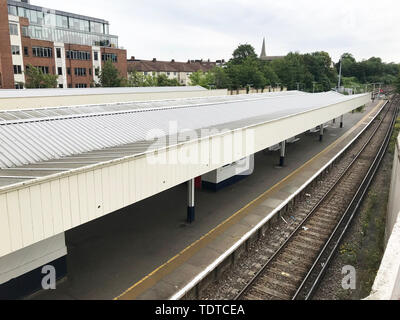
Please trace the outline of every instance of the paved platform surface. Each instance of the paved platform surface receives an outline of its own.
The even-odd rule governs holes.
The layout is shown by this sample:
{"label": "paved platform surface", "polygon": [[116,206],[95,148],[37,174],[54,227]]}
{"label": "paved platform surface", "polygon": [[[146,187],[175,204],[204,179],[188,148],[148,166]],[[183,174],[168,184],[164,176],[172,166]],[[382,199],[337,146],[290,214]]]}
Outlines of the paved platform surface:
{"label": "paved platform surface", "polygon": [[[319,133],[307,133],[299,136],[300,140],[294,144],[287,144],[286,165],[282,168],[276,168],[279,158],[279,152],[258,153],[255,157],[255,171],[252,175],[241,181],[216,193],[205,190],[196,191],[196,222],[190,225],[186,224],[186,185],[181,185],[109,215],[66,232],[68,278],[57,286],[56,290],[39,292],[27,299],[112,299],[126,293],[122,298],[155,299],[166,299],[182,287],[214,260],[294,191],[325,163],[331,159],[338,150],[349,142],[366,123],[367,115],[377,103],[367,105],[365,111],[346,114],[344,118],[344,128],[340,130],[338,121],[325,130],[324,141],[319,143]],[[257,205],[255,210],[241,210],[258,197],[263,201],[262,207]],[[300,170],[298,169],[330,145],[330,149]],[[273,190],[269,189],[282,180],[286,180]]]}

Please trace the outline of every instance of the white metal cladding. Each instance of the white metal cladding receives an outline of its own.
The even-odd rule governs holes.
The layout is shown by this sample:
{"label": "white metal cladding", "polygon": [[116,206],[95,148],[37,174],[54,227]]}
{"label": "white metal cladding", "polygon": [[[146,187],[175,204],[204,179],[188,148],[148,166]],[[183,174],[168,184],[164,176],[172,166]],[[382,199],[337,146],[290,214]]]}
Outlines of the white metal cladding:
{"label": "white metal cladding", "polygon": [[99,104],[57,107],[40,108],[19,110],[10,110],[0,111],[0,123],[14,123],[19,121],[21,122],[27,120],[36,120],[63,117],[71,115],[80,115],[92,113],[107,113],[115,111],[130,111],[144,109],[155,109],[171,107],[186,106],[200,104],[205,104],[225,102],[245,100],[260,99],[268,97],[282,97],[290,95],[306,94],[296,91],[284,91],[286,92],[258,94],[227,96],[225,95],[221,96],[201,97],[174,99],[155,100],[143,102],[129,102],[117,103]]}
{"label": "white metal cladding", "polygon": [[[187,142],[159,151],[160,154],[165,154],[168,159],[178,152],[185,152],[200,143],[202,148],[209,151],[209,159],[206,163],[185,165],[170,163],[154,165],[148,162],[145,156],[131,156],[80,168],[25,182],[0,188],[0,257],[12,252],[100,217],[146,198],[227,164],[226,160],[216,159],[213,150],[222,147],[219,141],[231,140],[233,144],[242,143],[249,130],[254,132],[256,151],[264,149],[297,133],[306,131],[316,124],[325,122],[368,102],[368,96],[359,96],[354,99],[338,103],[331,106],[293,115],[268,122],[256,124],[243,130],[233,131],[196,141]],[[232,153],[232,161],[236,161],[249,154],[244,151]]]}
{"label": "white metal cladding", "polygon": [[[207,161],[203,163],[183,165],[179,163],[151,164],[144,155],[123,157],[110,161],[101,160],[101,152],[97,153],[94,164],[16,184],[0,187],[0,257],[110,213],[170,188],[195,177],[206,173],[228,164],[228,160],[218,158],[218,154],[224,146],[220,141],[230,141],[234,144],[246,142],[247,132],[253,132],[255,139],[255,151],[259,151],[311,128],[348,112],[369,101],[369,96],[362,95],[322,108],[318,108],[265,122],[254,123],[247,128],[227,132],[196,141],[191,141],[168,147],[157,152],[170,159],[177,153],[184,153],[190,151],[192,147],[200,145],[202,149],[208,151]],[[232,162],[249,155],[247,148],[232,151]]]}
{"label": "white metal cladding", "polygon": [[51,89],[35,89],[13,90],[0,90],[0,98],[17,98],[24,97],[28,98],[33,97],[55,97],[64,96],[87,95],[121,94],[140,93],[169,92],[201,91],[206,91],[206,89],[200,86],[180,86],[178,87],[133,87],[111,88],[69,88],[57,89],[59,88]]}
{"label": "white metal cladding", "polygon": [[185,105],[179,108],[171,108],[175,105],[171,101],[169,109],[161,109],[119,112],[104,114],[94,114],[55,119],[6,124],[0,124],[0,168],[5,169],[75,155],[94,150],[98,150],[146,140],[149,132],[156,129],[168,135],[171,123],[176,122],[179,130],[193,130],[217,126],[221,128],[236,129],[229,124],[246,121],[247,126],[256,122],[269,121],[327,106],[340,102],[351,101],[365,95],[345,96],[332,92],[319,94],[301,94],[273,96],[267,94],[264,98],[253,100],[241,100],[203,105]]}
{"label": "white metal cladding", "polygon": [[227,95],[227,89],[208,90],[198,87],[163,87],[161,88],[107,88],[75,89],[52,89],[48,90],[44,89],[35,89],[34,91],[26,90],[18,90],[10,91],[0,89],[0,110],[13,110],[36,109],[49,107],[72,106],[86,104],[98,104],[135,101],[142,101],[196,97],[215,96]]}

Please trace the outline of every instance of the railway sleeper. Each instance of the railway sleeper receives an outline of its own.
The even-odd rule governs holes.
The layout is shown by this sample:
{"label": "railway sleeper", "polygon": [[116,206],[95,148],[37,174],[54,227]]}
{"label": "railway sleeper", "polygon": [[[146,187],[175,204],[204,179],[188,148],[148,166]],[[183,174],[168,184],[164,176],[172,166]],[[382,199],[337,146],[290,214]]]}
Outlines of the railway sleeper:
{"label": "railway sleeper", "polygon": [[310,221],[307,221],[307,226],[311,226],[318,229],[319,230],[323,230],[327,232],[327,233],[331,233],[332,230],[335,224],[336,223],[331,222],[328,224],[312,219],[308,220]]}
{"label": "railway sleeper", "polygon": [[295,284],[290,283],[287,281],[284,282],[274,278],[274,277],[269,276],[269,277],[264,274],[263,274],[259,280],[254,284],[256,285],[260,285],[264,287],[264,286],[270,288],[288,295],[290,295],[297,290],[297,288]]}
{"label": "railway sleeper", "polygon": [[291,245],[296,246],[294,247],[299,247],[305,250],[309,250],[318,252],[319,250],[319,248],[315,247],[315,243],[314,245],[310,244],[310,242],[305,243],[305,242],[299,239],[294,239]]}
{"label": "railway sleeper", "polygon": [[303,272],[301,271],[296,272],[294,268],[290,271],[286,269],[287,270],[284,270],[278,267],[278,268],[271,266],[268,268],[268,272],[269,272],[276,275],[278,277],[284,281],[288,281],[301,282],[303,278],[303,276],[302,278]]}
{"label": "railway sleeper", "polygon": [[313,260],[313,256],[312,255],[310,256],[306,250],[301,250],[297,248],[293,248],[289,246],[288,245],[285,249],[285,251],[290,253],[298,257],[298,259],[303,259],[307,262],[311,262]]}
{"label": "railway sleeper", "polygon": [[271,266],[279,269],[289,273],[291,272],[295,272],[299,274],[308,272],[308,268],[299,265],[295,265],[292,263],[287,263],[280,260],[276,260],[271,262]]}
{"label": "railway sleeper", "polygon": [[289,252],[284,252],[275,260],[273,260],[279,262],[277,263],[282,263],[290,265],[297,266],[295,267],[309,268],[309,264],[310,262],[309,260],[308,262],[303,260],[302,257],[296,256],[292,254]]}

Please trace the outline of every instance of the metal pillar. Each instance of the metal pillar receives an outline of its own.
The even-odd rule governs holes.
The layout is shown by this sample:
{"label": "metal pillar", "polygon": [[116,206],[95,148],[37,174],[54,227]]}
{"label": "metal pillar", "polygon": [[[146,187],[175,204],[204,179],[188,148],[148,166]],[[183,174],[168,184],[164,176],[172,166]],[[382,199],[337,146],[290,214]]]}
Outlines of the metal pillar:
{"label": "metal pillar", "polygon": [[322,123],[320,126],[320,132],[319,141],[321,141],[321,143],[323,139],[324,127]]}
{"label": "metal pillar", "polygon": [[282,167],[284,166],[285,153],[286,141],[284,141],[280,143],[281,147],[280,152],[280,159],[279,166]]}
{"label": "metal pillar", "polygon": [[343,128],[343,120],[344,116],[342,115],[340,119],[340,128]]}
{"label": "metal pillar", "polygon": [[187,184],[188,190],[188,198],[187,217],[187,222],[189,223],[193,223],[195,220],[195,179],[190,179]]}

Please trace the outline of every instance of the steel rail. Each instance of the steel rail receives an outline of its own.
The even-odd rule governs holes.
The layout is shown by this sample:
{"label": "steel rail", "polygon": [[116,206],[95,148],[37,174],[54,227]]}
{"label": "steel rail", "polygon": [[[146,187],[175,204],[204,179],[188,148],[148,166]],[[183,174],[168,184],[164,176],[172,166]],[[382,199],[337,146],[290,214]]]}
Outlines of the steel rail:
{"label": "steel rail", "polygon": [[[386,110],[385,116],[380,119],[378,126],[374,130],[365,143],[361,149],[339,177],[333,186],[332,185],[322,198],[317,202],[304,219],[295,229],[278,249],[274,253],[264,265],[253,277],[251,281],[247,283],[245,287],[237,294],[234,300],[238,300],[245,295],[252,286],[256,280],[260,277],[275,258],[289,243],[294,235],[307,223],[309,219],[315,212],[320,206],[323,202],[342,179],[360,155],[364,150],[380,127],[388,112],[389,107]],[[379,115],[382,113],[383,109],[381,109]]]}
{"label": "steel rail", "polygon": [[[398,112],[398,107],[395,107],[395,110],[393,114],[389,128],[385,135],[383,143],[370,166],[363,180],[340,220],[337,224],[329,239],[326,242],[320,253],[293,297],[292,300],[300,299],[298,298],[303,296],[305,300],[309,300],[312,296],[326,271],[329,264],[340,243],[349,227],[366,194],[371,183],[387,150],[394,127]],[[321,266],[321,270],[317,271],[316,278],[312,283],[310,289],[307,289],[306,285],[318,266]],[[322,260],[325,254],[329,254],[326,260]],[[308,293],[300,295],[305,289]],[[334,246],[328,251],[333,242]],[[339,234],[339,236],[335,242],[335,237]],[[343,229],[340,227],[345,223]]]}

